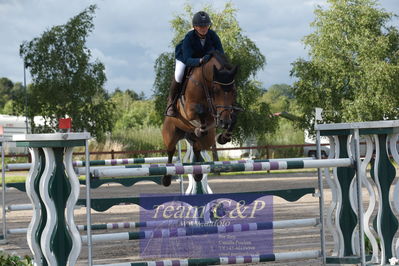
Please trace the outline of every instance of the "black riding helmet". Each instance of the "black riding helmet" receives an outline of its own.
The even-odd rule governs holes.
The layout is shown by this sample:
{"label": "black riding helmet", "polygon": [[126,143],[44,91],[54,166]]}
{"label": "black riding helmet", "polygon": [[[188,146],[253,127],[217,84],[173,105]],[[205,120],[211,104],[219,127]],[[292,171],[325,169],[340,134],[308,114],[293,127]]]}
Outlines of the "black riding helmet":
{"label": "black riding helmet", "polygon": [[193,17],[192,22],[193,26],[210,26],[212,24],[209,16],[206,12],[202,11],[198,11]]}

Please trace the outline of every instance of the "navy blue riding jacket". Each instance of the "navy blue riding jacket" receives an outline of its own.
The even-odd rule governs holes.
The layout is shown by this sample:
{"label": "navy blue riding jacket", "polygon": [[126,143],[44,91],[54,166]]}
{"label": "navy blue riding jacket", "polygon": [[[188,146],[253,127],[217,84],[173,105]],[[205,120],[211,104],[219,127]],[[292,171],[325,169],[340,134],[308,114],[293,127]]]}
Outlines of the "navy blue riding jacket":
{"label": "navy blue riding jacket", "polygon": [[175,51],[175,55],[176,59],[182,62],[187,66],[200,66],[200,58],[201,58],[213,50],[217,50],[224,54],[224,51],[219,37],[214,30],[209,29],[207,33],[205,38],[205,42],[204,46],[201,45],[200,38],[195,32],[195,30],[192,30],[186,34],[185,38],[176,46]]}

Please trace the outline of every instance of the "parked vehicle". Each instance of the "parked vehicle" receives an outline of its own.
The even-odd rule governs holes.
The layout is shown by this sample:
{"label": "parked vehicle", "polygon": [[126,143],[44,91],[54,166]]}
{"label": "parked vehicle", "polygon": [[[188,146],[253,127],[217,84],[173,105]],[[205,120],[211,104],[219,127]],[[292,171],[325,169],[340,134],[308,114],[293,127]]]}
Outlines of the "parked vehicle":
{"label": "parked vehicle", "polygon": [[[19,134],[25,134],[30,132],[30,125],[26,121],[26,117],[22,116],[16,116],[6,115],[0,114],[0,135],[3,135],[7,139],[11,139],[12,135]],[[16,144],[13,142],[8,142],[5,146],[5,152],[8,154],[17,154],[28,153],[27,148],[21,147],[16,147]],[[37,116],[33,119],[36,125],[43,125],[44,121],[42,117]]]}
{"label": "parked vehicle", "polygon": [[[303,151],[304,149],[303,153],[304,157],[317,157],[317,153],[316,138],[309,135],[309,133],[306,129],[304,132],[304,140],[305,144],[315,144],[311,146],[304,146]],[[329,154],[330,150],[329,140],[328,137],[322,137],[320,138],[321,148],[321,154],[322,158],[327,158]]]}
{"label": "parked vehicle", "polygon": [[[0,132],[1,130],[3,136],[7,139],[11,139],[11,136],[15,134],[26,134],[27,132],[27,126],[26,122],[25,117],[20,116],[0,115]],[[18,154],[27,153],[27,148],[21,147],[16,147],[15,143],[11,142],[8,142],[4,147],[6,153],[8,154],[12,153],[14,154]]]}

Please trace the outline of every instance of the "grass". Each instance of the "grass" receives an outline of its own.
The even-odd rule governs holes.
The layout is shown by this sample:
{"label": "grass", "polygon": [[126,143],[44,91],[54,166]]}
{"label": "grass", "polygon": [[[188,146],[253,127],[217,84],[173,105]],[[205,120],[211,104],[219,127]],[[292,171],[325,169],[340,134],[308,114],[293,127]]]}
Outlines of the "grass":
{"label": "grass", "polygon": [[8,183],[16,183],[25,182],[26,180],[26,176],[7,176],[5,182]]}
{"label": "grass", "polygon": [[121,143],[126,150],[158,150],[164,148],[161,131],[160,127],[144,127],[146,128],[136,129],[131,131],[127,131],[119,132],[113,134],[112,141],[116,142]]}

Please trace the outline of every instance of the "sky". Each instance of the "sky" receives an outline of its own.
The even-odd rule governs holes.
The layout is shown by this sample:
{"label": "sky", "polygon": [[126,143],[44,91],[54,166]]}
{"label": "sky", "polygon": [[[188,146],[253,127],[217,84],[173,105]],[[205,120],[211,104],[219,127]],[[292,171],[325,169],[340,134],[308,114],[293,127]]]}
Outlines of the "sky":
{"label": "sky", "polygon": [[[96,4],[98,8],[94,20],[95,28],[87,40],[87,47],[91,50],[93,59],[98,59],[105,64],[107,79],[105,87],[110,93],[117,88],[122,90],[130,89],[149,97],[153,94],[154,70],[154,62],[161,53],[173,51],[170,43],[173,36],[170,23],[174,16],[183,12],[183,7],[187,2],[194,7],[194,11],[199,11],[206,5],[212,5],[215,10],[222,10],[226,1],[182,0],[31,0],[0,0],[0,77],[6,77],[15,82],[23,82],[23,62],[19,55],[19,46],[24,41],[29,41],[56,25],[64,24],[72,17],[81,12],[91,4]],[[232,0],[233,5],[237,10],[237,19],[244,34],[254,41],[260,51],[266,58],[266,66],[257,74],[256,79],[262,82],[265,89],[272,85],[284,83],[291,85],[294,81],[289,75],[292,63],[299,58],[306,58],[308,54],[302,41],[303,37],[313,32],[310,24],[314,19],[314,10],[317,5],[326,6],[326,0]],[[379,5],[387,11],[399,14],[399,0],[379,0]],[[399,19],[395,18],[391,23],[399,28]],[[27,72],[27,83],[31,80]]]}

